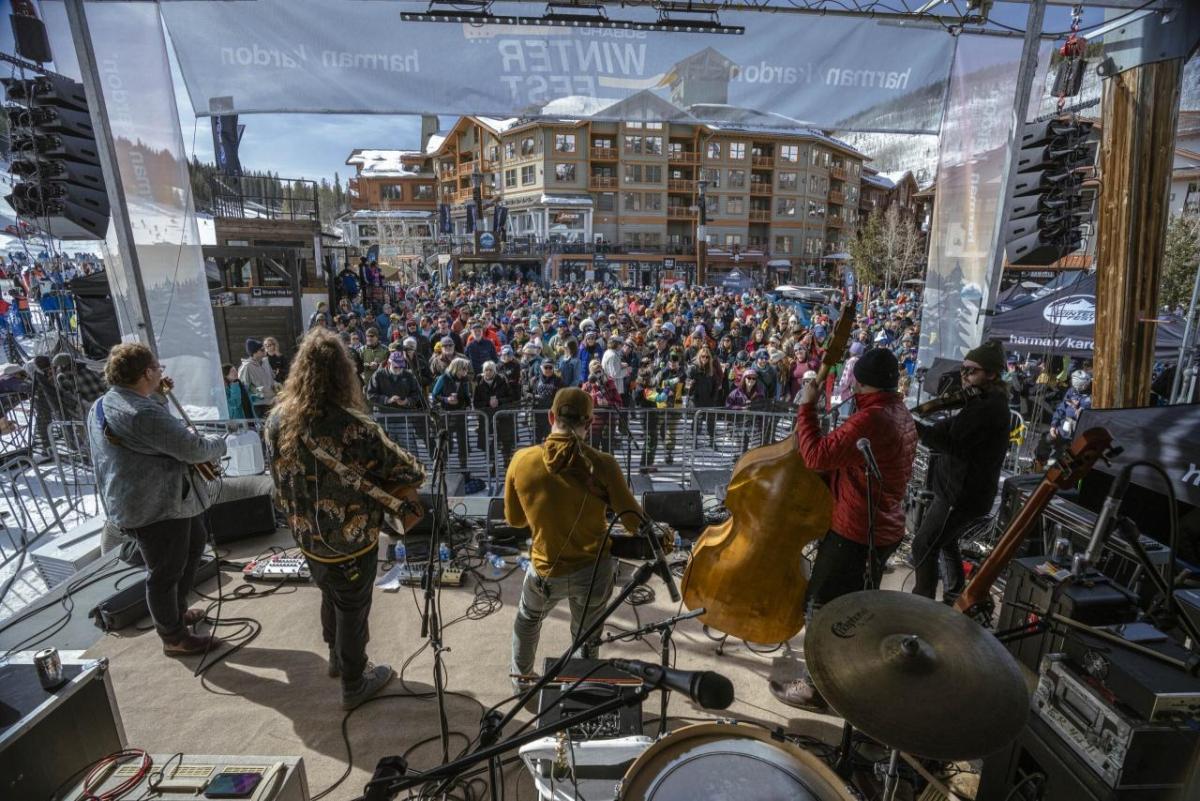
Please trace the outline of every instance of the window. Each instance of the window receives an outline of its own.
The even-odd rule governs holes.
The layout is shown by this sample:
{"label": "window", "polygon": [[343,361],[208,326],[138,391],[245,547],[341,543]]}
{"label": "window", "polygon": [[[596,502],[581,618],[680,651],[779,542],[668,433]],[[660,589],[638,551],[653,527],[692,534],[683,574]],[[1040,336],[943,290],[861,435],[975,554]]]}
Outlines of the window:
{"label": "window", "polygon": [[517,185],[517,169],[509,169],[504,172],[505,177],[504,181],[506,187],[513,187]]}
{"label": "window", "polygon": [[705,207],[709,216],[716,216],[720,214],[720,196],[714,195],[707,195],[705,199]]}
{"label": "window", "polygon": [[792,217],[796,216],[797,206],[797,201],[793,198],[777,198],[776,205],[776,216],[783,216]]}
{"label": "window", "polygon": [[576,165],[572,163],[559,163],[555,165],[555,178],[557,182],[574,182],[576,179]]}
{"label": "window", "polygon": [[795,172],[785,172],[778,173],[778,188],[782,190],[796,190],[798,185],[798,174]]}
{"label": "window", "polygon": [[643,152],[648,155],[662,155],[663,151],[663,138],[660,136],[648,136],[644,138]]}
{"label": "window", "polygon": [[625,121],[625,127],[631,129],[640,129],[643,127],[643,123],[639,121]]}
{"label": "window", "polygon": [[627,212],[634,211],[642,211],[642,194],[637,192],[624,192],[623,197],[622,209]]}
{"label": "window", "polygon": [[663,130],[663,122],[645,122],[644,127],[648,130]]}
{"label": "window", "polygon": [[382,200],[387,200],[398,201],[403,200],[403,186],[400,184],[383,184],[380,189],[380,196]]}
{"label": "window", "polygon": [[500,156],[500,149],[499,145],[490,145],[487,150],[487,159],[494,162],[499,160]]}
{"label": "window", "polygon": [[573,153],[576,149],[576,138],[574,134],[555,134],[554,145],[555,152],[566,153]]}
{"label": "window", "polygon": [[729,159],[744,159],[746,154],[746,143],[742,142],[734,142],[729,144]]}
{"label": "window", "polygon": [[707,168],[701,170],[701,179],[707,181],[709,190],[720,188],[721,184],[721,175],[722,171],[718,169]]}
{"label": "window", "polygon": [[847,200],[852,203],[857,201],[859,197],[859,187],[856,185],[852,185],[847,188],[846,193]]}
{"label": "window", "polygon": [[358,235],[360,238],[365,237],[378,237],[378,227],[374,224],[360,224],[358,227]]}
{"label": "window", "polygon": [[597,194],[596,209],[600,211],[612,212],[616,210],[616,197],[615,193],[609,192],[606,192]]}
{"label": "window", "polygon": [[683,143],[673,141],[668,143],[669,153],[671,158],[683,157],[682,156],[685,152]]}
{"label": "window", "polygon": [[641,153],[642,147],[642,137],[634,135],[624,135],[624,153],[637,154]]}
{"label": "window", "polygon": [[721,144],[718,142],[708,142],[706,149],[706,156],[710,159],[721,159]]}
{"label": "window", "polygon": [[798,145],[782,145],[780,148],[780,159],[785,162],[796,163],[799,157],[799,149]]}
{"label": "window", "polygon": [[522,185],[528,185],[534,183],[535,179],[535,169],[534,165],[530,165],[521,168],[521,181]]}
{"label": "window", "polygon": [[793,237],[789,236],[776,236],[775,241],[774,252],[780,254],[791,254],[793,251]]}
{"label": "window", "polygon": [[661,211],[663,207],[663,195],[660,193],[652,193],[643,193],[643,209],[648,210]]}
{"label": "window", "polygon": [[434,188],[432,184],[416,184],[413,188],[413,200],[418,201],[430,201],[434,200]]}
{"label": "window", "polygon": [[740,247],[742,243],[742,236],[739,234],[724,234],[724,243],[727,248],[731,248],[736,246]]}
{"label": "window", "polygon": [[808,216],[811,218],[824,218],[826,211],[825,204],[810,200],[808,203]]}
{"label": "window", "polygon": [[536,141],[534,137],[530,136],[528,137],[524,137],[521,141],[521,156],[527,156],[534,155],[537,151]]}
{"label": "window", "polygon": [[592,145],[592,149],[600,149],[609,150],[613,148],[613,143],[612,139],[606,138],[598,138],[593,140]]}
{"label": "window", "polygon": [[745,199],[740,196],[731,196],[726,198],[726,213],[729,215],[740,215],[745,213]]}
{"label": "window", "polygon": [[516,158],[516,143],[512,141],[505,143],[504,147],[505,159],[508,160],[512,160]]}
{"label": "window", "polygon": [[738,189],[745,188],[746,182],[746,171],[741,169],[731,169],[729,172],[729,188],[734,189]]}
{"label": "window", "polygon": [[625,183],[662,183],[662,167],[658,165],[624,164],[624,179]]}

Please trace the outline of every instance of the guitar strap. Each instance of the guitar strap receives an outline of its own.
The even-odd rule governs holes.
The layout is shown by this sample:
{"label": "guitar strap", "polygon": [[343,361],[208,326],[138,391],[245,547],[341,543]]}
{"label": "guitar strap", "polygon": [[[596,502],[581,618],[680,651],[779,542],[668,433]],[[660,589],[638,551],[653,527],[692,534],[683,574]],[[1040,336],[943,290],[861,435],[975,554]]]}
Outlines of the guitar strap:
{"label": "guitar strap", "polygon": [[315,442],[306,432],[301,435],[301,440],[319,462],[338,476],[347,486],[368,496],[399,517],[404,517],[412,512],[412,503],[388,493],[357,470],[343,463]]}

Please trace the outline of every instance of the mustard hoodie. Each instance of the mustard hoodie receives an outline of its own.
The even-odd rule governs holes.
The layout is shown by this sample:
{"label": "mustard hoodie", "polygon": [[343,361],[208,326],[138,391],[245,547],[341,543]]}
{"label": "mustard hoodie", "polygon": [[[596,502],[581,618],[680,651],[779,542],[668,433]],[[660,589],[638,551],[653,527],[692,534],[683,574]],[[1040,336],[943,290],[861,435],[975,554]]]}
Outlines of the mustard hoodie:
{"label": "mustard hoodie", "polygon": [[[515,454],[508,468],[505,485],[505,517],[510,526],[531,528],[533,544],[531,557],[534,567],[541,576],[561,576],[576,572],[592,564],[600,547],[609,548],[604,539],[608,526],[605,511],[609,508],[621,516],[621,523],[630,534],[637,532],[643,511],[631,492],[617,462],[611,455],[594,449],[570,433],[551,433],[543,444],[522,449]],[[608,504],[588,489],[590,476],[595,491],[608,496]]]}

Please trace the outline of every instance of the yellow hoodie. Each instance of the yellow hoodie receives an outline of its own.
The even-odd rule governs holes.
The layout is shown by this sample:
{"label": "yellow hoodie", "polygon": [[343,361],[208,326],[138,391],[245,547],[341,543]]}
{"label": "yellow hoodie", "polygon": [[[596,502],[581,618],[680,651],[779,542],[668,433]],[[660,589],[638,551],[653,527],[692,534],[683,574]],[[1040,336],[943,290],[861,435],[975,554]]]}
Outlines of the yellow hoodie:
{"label": "yellow hoodie", "polygon": [[[605,512],[609,508],[621,515],[621,522],[628,532],[635,533],[641,521],[642,509],[630,491],[617,462],[611,455],[592,448],[572,434],[552,433],[543,444],[522,449],[515,454],[508,468],[505,485],[505,517],[510,526],[531,528],[533,542],[531,559],[540,576],[561,576],[576,572],[594,563],[598,549],[604,544],[608,523]],[[589,475],[595,488],[608,496],[608,505],[587,488]]]}

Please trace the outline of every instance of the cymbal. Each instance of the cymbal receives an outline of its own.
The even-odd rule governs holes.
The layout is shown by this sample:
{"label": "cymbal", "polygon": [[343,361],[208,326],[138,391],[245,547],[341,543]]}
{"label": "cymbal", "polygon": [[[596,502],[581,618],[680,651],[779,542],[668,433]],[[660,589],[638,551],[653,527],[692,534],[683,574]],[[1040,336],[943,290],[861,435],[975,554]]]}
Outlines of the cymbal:
{"label": "cymbal", "polygon": [[942,760],[974,759],[998,750],[1016,738],[1029,715],[1029,693],[1017,663],[994,636],[965,615],[939,602],[902,592],[871,590],[845,595],[822,607],[812,620],[805,636],[806,663],[815,685],[833,709],[856,728],[885,745],[913,755]]}

